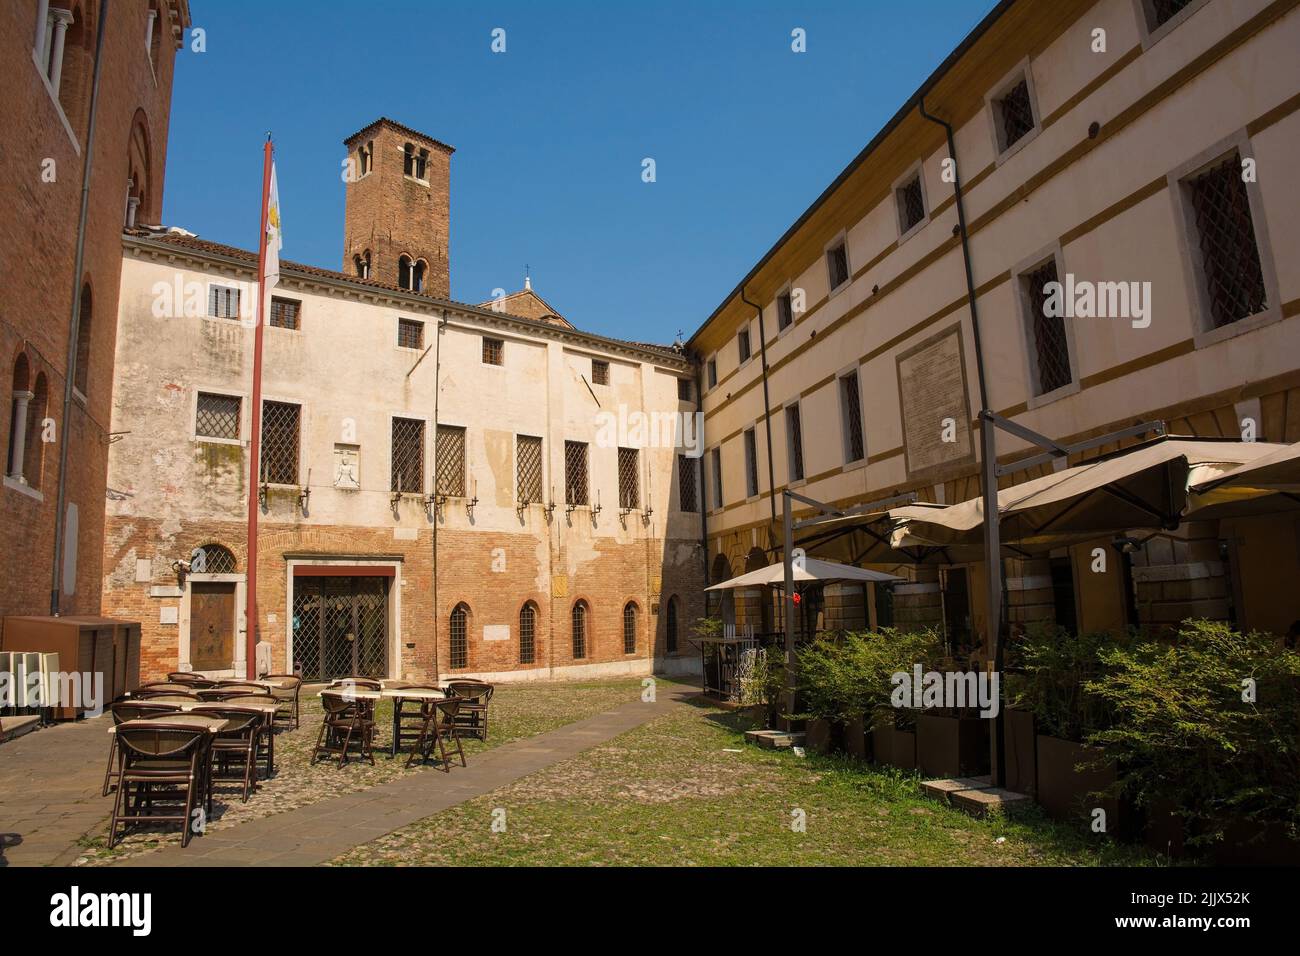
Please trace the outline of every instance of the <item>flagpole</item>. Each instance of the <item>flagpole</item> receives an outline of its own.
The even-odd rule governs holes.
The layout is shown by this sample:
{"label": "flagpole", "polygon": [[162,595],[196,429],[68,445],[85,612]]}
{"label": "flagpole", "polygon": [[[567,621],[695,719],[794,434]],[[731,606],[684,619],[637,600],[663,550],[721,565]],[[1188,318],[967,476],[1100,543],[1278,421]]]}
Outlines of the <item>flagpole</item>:
{"label": "flagpole", "polygon": [[246,678],[256,680],[256,648],[258,627],[257,606],[257,543],[259,496],[262,364],[268,215],[273,149],[269,131],[264,148],[264,162],[257,280],[256,325],[255,329],[248,492],[247,564],[246,585]]}

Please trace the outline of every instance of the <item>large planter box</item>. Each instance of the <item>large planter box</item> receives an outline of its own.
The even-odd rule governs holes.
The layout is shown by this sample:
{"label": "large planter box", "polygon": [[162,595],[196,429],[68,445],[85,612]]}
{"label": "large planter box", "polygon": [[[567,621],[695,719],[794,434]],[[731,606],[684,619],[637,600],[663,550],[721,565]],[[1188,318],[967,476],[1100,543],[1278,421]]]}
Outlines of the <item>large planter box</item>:
{"label": "large planter box", "polygon": [[1167,801],[1155,801],[1146,807],[1143,839],[1146,846],[1155,852],[1168,854],[1172,858],[1179,858],[1183,855],[1186,836],[1186,827],[1184,818],[1173,814],[1173,804]]}
{"label": "large planter box", "polygon": [[1004,713],[1004,738],[1005,788],[1011,791],[1033,795],[1037,792],[1037,764],[1035,722],[1032,712],[1022,710],[1010,709]]}
{"label": "large planter box", "polygon": [[1079,743],[1044,735],[1037,735],[1037,800],[1053,819],[1091,827],[1094,808],[1100,807],[1106,812],[1106,832],[1114,836],[1119,833],[1120,816],[1117,801],[1112,798],[1096,798],[1088,794],[1105,789],[1116,781],[1116,772],[1112,763],[1097,769],[1075,770],[1079,764],[1091,763],[1098,754],[1096,750]]}
{"label": "large planter box", "polygon": [[909,731],[900,731],[892,727],[881,727],[873,730],[872,737],[875,760],[878,764],[897,767],[901,769],[916,769],[916,733]]}
{"label": "large planter box", "polygon": [[813,718],[806,721],[805,734],[805,745],[811,752],[824,753],[830,749],[831,739],[831,724],[827,719]]}
{"label": "large planter box", "polygon": [[1215,865],[1261,865],[1294,866],[1300,865],[1300,842],[1287,839],[1283,827],[1278,824],[1267,825],[1244,821],[1230,821],[1224,828],[1224,839],[1214,845],[1212,854]]}
{"label": "large planter box", "polygon": [[990,760],[989,721],[978,717],[952,717],[922,714],[917,717],[916,746],[916,762],[924,775],[938,777],[970,777],[988,773]]}
{"label": "large planter box", "polygon": [[845,723],[843,730],[844,736],[844,749],[851,756],[860,760],[868,759],[871,749],[866,731],[864,718],[859,717]]}

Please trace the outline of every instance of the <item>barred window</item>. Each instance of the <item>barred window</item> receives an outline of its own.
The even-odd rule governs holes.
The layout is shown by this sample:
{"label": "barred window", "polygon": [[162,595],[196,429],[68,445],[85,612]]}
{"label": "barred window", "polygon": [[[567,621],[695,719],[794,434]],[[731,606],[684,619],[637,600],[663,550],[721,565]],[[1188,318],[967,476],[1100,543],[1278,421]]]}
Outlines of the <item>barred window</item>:
{"label": "barred window", "polygon": [[803,480],[805,476],[803,455],[801,419],[799,406],[795,404],[787,407],[785,412],[787,428],[790,480],[795,481]]}
{"label": "barred window", "polygon": [[587,657],[587,627],[588,609],[586,603],[579,600],[572,608],[572,655],[574,659],[581,659]]}
{"label": "barred window", "polygon": [[482,337],[482,363],[499,366],[504,365],[504,343],[501,339]]}
{"label": "barred window", "polygon": [[1240,155],[1234,151],[1230,156],[1186,182],[1194,215],[1199,253],[1203,269],[1203,276],[1213,327],[1220,328],[1265,310],[1268,306],[1260,258],[1246,184],[1243,179]]}
{"label": "barred window", "polygon": [[236,441],[240,438],[241,397],[199,392],[197,398],[195,428],[195,438],[201,438]]}
{"label": "barred window", "polygon": [[226,319],[239,319],[241,294],[240,288],[214,285],[209,285],[208,298],[208,316]]}
{"label": "barred window", "polygon": [[742,364],[749,359],[751,354],[750,337],[748,328],[741,330],[738,334],[738,342],[739,360]]}
{"label": "barred window", "polygon": [[995,103],[1000,139],[1000,150],[1005,151],[1034,129],[1035,123],[1027,80],[1022,77],[1018,82],[1007,90]]}
{"label": "barred window", "polygon": [[518,500],[523,503],[543,502],[542,438],[538,437],[519,435],[517,439],[516,457],[517,461],[517,490]]}
{"label": "barred window", "polygon": [[451,613],[449,625],[449,651],[450,659],[449,664],[451,669],[465,669],[468,665],[468,620],[469,614],[468,607],[462,602],[456,606]]}
{"label": "barred window", "polygon": [[779,295],[776,300],[777,310],[778,330],[781,331],[790,326],[793,322],[792,296],[788,291]]}
{"label": "barred window", "polygon": [[297,300],[290,299],[273,296],[271,300],[270,321],[270,326],[292,330],[299,330],[299,318],[301,303]]}
{"label": "barred window", "polygon": [[720,510],[723,506],[723,488],[721,454],[720,447],[715,447],[711,453],[712,467],[713,501],[713,507]]}
{"label": "barred window", "polygon": [[592,359],[592,380],[593,384],[609,385],[609,363],[605,361]]}
{"label": "barred window", "polygon": [[567,504],[584,505],[589,504],[588,463],[588,445],[581,442],[565,441],[565,499]]}
{"label": "barred window", "polygon": [[190,558],[190,572],[196,574],[225,574],[236,573],[236,560],[232,551],[228,548],[219,544],[209,543],[198,548],[193,551]]}
{"label": "barred window", "polygon": [[900,225],[900,234],[905,234],[923,220],[925,216],[924,199],[919,171],[917,175],[896,190]]}
{"label": "barred window", "polygon": [[668,599],[666,611],[666,653],[675,653],[678,648],[678,598],[674,595]]}
{"label": "barred window", "polygon": [[393,417],[391,425],[391,492],[422,494],[424,490],[425,421],[421,420]]}
{"label": "barred window", "polygon": [[1057,281],[1058,276],[1055,259],[1051,259],[1036,269],[1024,275],[1023,280],[1031,314],[1032,357],[1034,361],[1037,394],[1046,394],[1071,383],[1072,375],[1064,317],[1045,314],[1048,295],[1044,287]]}
{"label": "barred window", "polygon": [[749,429],[744,432],[744,441],[746,472],[746,479],[747,497],[757,496],[759,490],[758,477],[758,459],[756,441],[756,434],[754,429]]}
{"label": "barred window", "polygon": [[399,347],[415,349],[423,349],[424,323],[417,320],[398,318],[398,336],[397,343]]}
{"label": "barred window", "polygon": [[261,474],[263,482],[275,484],[297,484],[300,436],[300,420],[301,406],[297,404],[268,401],[264,401],[262,410],[261,447]]}
{"label": "barred window", "polygon": [[716,387],[718,382],[716,360],[710,359],[707,364],[707,379],[708,387],[712,388]]}
{"label": "barred window", "polygon": [[619,497],[619,504],[621,509],[634,509],[640,507],[639,482],[639,453],[637,449],[618,448]]}
{"label": "barred window", "polygon": [[849,272],[846,243],[842,241],[827,250],[826,254],[828,266],[830,289],[835,290],[849,281]]}
{"label": "barred window", "polygon": [[699,511],[696,460],[685,455],[677,455],[680,511],[685,512],[695,512]]}
{"label": "barred window", "polygon": [[535,606],[532,602],[528,602],[521,608],[519,623],[519,664],[531,664],[535,662],[535,632],[537,611]]}
{"label": "barred window", "polygon": [[865,452],[859,382],[857,372],[851,372],[840,378],[841,405],[844,424],[846,462],[853,462],[861,460]]}
{"label": "barred window", "polygon": [[690,379],[686,378],[677,378],[677,391],[679,401],[692,401],[692,383]]}
{"label": "barred window", "polygon": [[623,650],[625,654],[634,654],[636,650],[637,608],[635,602],[629,602],[624,606],[623,619]]}
{"label": "barred window", "polygon": [[453,497],[465,497],[466,428],[438,424],[436,432],[436,493]]}

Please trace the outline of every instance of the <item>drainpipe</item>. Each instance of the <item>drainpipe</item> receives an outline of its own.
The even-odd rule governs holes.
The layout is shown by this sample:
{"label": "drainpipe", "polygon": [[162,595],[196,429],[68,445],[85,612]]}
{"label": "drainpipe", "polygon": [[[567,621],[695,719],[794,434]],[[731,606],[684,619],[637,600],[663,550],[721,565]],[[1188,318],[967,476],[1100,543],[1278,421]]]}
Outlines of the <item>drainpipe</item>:
{"label": "drainpipe", "polygon": [[761,307],[747,299],[742,287],[740,299],[756,310],[760,339],[760,353],[765,415],[765,426],[767,445],[767,457],[769,477],[769,499],[771,520],[769,538],[774,531],[776,524],[775,487],[771,428],[771,416],[765,334]]}
{"label": "drainpipe", "polygon": [[[695,369],[694,383],[697,408],[701,416],[701,425],[696,440],[701,453],[698,459],[697,475],[699,484],[697,491],[697,503],[700,509],[700,530],[702,550],[703,579],[707,584],[716,583],[709,581],[708,536],[707,520],[708,500],[708,490],[704,472],[705,443],[703,421],[703,380],[702,364],[697,356],[691,356]],[[707,612],[707,594],[706,596],[706,614]]]}
{"label": "drainpipe", "polygon": [[[436,486],[437,478],[435,465],[433,494],[435,498],[432,544],[433,646],[433,668],[437,679],[441,677],[438,658],[439,645],[438,568],[438,554],[437,550],[439,515],[436,500],[437,491]],[[447,322],[447,312],[444,308],[435,331],[435,391],[433,411],[434,422],[433,441],[434,459],[436,464],[436,451],[440,386],[440,349],[441,341]]]}
{"label": "drainpipe", "polygon": [[51,616],[59,616],[61,608],[61,585],[67,489],[67,474],[70,438],[70,421],[73,405],[73,392],[76,370],[80,322],[81,278],[84,262],[85,239],[96,130],[97,108],[100,89],[102,54],[109,0],[101,0],[97,29],[91,96],[83,168],[83,179],[74,264],[72,298],[62,416],[63,439],[60,443],[59,470],[57,489],[50,611]]}

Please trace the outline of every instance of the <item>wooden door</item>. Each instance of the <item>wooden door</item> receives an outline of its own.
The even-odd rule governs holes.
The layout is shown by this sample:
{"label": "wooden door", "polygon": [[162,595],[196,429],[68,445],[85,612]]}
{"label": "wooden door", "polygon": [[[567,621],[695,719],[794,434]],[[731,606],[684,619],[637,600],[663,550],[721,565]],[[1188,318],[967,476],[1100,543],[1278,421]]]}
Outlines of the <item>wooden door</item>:
{"label": "wooden door", "polygon": [[190,664],[195,671],[228,670],[233,666],[235,630],[235,584],[229,583],[192,582],[191,587],[190,626]]}

